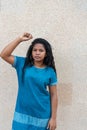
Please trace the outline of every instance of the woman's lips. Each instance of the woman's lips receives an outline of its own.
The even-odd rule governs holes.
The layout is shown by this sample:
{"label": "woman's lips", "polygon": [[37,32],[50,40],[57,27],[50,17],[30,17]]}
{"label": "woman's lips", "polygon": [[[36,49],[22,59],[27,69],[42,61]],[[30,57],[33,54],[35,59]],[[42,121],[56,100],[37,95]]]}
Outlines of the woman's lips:
{"label": "woman's lips", "polygon": [[39,56],[35,56],[36,59],[37,57],[37,59],[41,57]]}

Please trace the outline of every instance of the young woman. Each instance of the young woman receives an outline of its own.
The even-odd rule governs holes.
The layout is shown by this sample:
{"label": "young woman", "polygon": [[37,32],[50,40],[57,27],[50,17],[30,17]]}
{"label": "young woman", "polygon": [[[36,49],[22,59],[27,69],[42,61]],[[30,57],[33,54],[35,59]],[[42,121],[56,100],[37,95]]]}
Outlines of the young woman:
{"label": "young woman", "polygon": [[13,56],[12,53],[14,50],[21,42],[26,41],[27,41],[33,38],[31,34],[29,33],[24,33],[23,35],[17,38],[5,47],[2,51],[0,55],[4,60],[12,65],[16,70],[18,78],[18,93],[17,98],[14,115],[12,125],[12,130],[47,130],[47,129],[51,130],[55,130],[56,126],[57,108],[58,104],[57,87],[57,83],[58,83],[55,65],[54,58],[52,52],[51,45],[45,39],[39,38],[35,39],[31,44],[29,47],[26,57]]}

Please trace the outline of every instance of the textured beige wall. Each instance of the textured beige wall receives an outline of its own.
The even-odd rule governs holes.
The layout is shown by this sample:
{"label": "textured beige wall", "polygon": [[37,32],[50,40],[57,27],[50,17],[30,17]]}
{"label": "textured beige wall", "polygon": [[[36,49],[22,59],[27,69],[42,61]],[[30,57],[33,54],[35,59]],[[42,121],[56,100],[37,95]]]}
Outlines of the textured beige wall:
{"label": "textured beige wall", "polygon": [[[0,3],[0,52],[6,44],[25,31],[31,32],[34,38],[41,37],[45,38],[52,44],[55,57],[58,75],[59,81],[58,88],[59,100],[57,124],[57,130],[87,130],[87,37],[87,1],[85,0],[48,0],[12,0],[6,1],[8,0],[1,0]],[[17,91],[17,79],[15,71],[11,66],[0,59],[0,130],[11,130],[11,124],[14,110]],[[29,42],[19,45],[13,54],[24,56],[28,47]]]}

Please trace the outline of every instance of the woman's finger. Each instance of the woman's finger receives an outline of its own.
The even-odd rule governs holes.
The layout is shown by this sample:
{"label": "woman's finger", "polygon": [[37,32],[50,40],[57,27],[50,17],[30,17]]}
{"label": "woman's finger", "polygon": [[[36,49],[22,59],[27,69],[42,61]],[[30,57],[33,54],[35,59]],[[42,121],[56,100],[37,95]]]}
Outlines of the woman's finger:
{"label": "woman's finger", "polygon": [[31,34],[30,34],[29,38],[32,39],[33,38]]}
{"label": "woman's finger", "polygon": [[47,128],[48,130],[49,128],[49,122]]}
{"label": "woman's finger", "polygon": [[55,130],[57,128],[54,126],[50,126],[50,130]]}

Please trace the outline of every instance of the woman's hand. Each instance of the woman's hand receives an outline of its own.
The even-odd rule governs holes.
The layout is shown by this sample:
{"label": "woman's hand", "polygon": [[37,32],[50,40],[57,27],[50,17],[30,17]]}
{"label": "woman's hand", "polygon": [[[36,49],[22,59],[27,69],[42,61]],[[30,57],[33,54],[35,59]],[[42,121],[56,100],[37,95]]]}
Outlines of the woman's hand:
{"label": "woman's hand", "polygon": [[33,36],[29,33],[25,32],[21,37],[20,35],[20,41],[22,42],[23,41],[27,41],[33,38]]}
{"label": "woman's hand", "polygon": [[56,119],[51,118],[48,123],[47,129],[51,130],[55,130],[56,128]]}

